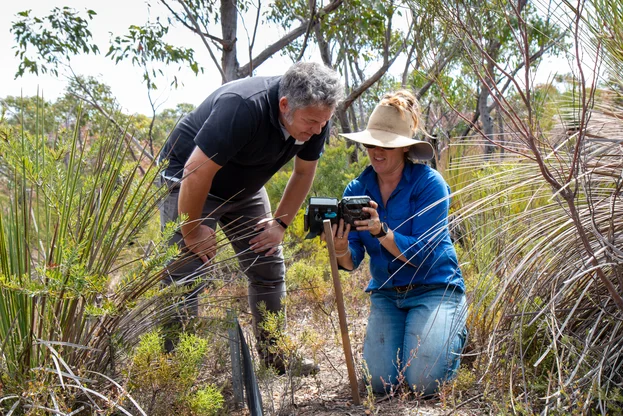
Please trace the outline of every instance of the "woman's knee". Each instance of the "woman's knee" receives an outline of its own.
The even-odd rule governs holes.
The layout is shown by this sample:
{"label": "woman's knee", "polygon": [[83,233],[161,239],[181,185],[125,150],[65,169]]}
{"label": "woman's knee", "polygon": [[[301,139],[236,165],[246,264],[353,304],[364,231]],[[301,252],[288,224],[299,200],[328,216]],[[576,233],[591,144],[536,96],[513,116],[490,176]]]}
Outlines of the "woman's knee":
{"label": "woman's knee", "polygon": [[460,365],[460,359],[466,339],[467,330],[464,329],[454,335],[451,340],[439,344],[435,346],[428,345],[424,350],[414,356],[408,364],[406,372],[407,380],[412,389],[417,392],[426,395],[435,394],[442,384],[451,380],[455,377]]}
{"label": "woman's knee", "polygon": [[443,363],[433,360],[418,359],[416,356],[410,363],[406,370],[406,379],[411,389],[418,394],[428,395],[436,393],[439,386],[446,381],[448,376],[447,370],[448,366]]}
{"label": "woman's knee", "polygon": [[384,343],[380,343],[370,339],[368,334],[366,334],[366,339],[364,343],[364,349],[363,356],[364,360],[363,367],[364,381],[373,388],[372,389],[375,394],[385,394],[391,391],[392,387],[398,383],[399,375],[398,368],[400,364],[396,359],[396,349],[392,352],[385,348]]}
{"label": "woman's knee", "polygon": [[366,366],[364,369],[364,382],[370,386],[375,394],[387,394],[391,392],[398,383],[398,372],[392,367],[382,367],[373,365],[372,369]]}

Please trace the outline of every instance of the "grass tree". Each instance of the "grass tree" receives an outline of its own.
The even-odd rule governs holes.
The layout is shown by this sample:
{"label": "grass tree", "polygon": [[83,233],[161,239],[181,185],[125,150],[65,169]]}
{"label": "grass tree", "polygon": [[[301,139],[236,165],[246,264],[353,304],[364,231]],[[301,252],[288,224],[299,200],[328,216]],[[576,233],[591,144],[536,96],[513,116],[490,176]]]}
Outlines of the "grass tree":
{"label": "grass tree", "polygon": [[[153,184],[159,168],[144,161],[134,161],[128,157],[128,146],[124,134],[115,129],[96,138],[86,137],[80,129],[66,130],[52,137],[42,133],[30,134],[19,128],[3,128],[0,143],[0,326],[0,395],[5,409],[54,409],[58,415],[70,410],[66,407],[81,401],[90,409],[115,408],[125,414],[124,406],[137,406],[135,402],[102,395],[93,389],[97,386],[117,384],[101,373],[114,371],[117,348],[137,343],[138,336],[156,324],[154,309],[160,298],[153,295],[154,288],[158,287],[162,265],[176,253],[159,243],[157,226],[149,233],[157,213],[156,207],[166,191]],[[115,386],[118,396],[125,396],[125,390],[119,385]]]}
{"label": "grass tree", "polygon": [[[465,23],[478,21],[464,2],[443,2],[443,16],[462,44],[473,71],[489,91],[493,107],[501,114],[504,124],[503,134],[492,136],[479,125],[471,125],[479,137],[461,144],[480,148],[496,146],[497,152],[473,152],[452,166],[455,181],[463,186],[455,195],[457,217],[464,228],[462,241],[469,269],[477,280],[472,309],[472,323],[483,382],[508,398],[502,405],[520,413],[547,410],[609,413],[622,410],[619,392],[623,377],[621,354],[623,303],[623,258],[622,254],[623,210],[621,197],[623,166],[621,89],[603,83],[601,65],[610,70],[610,80],[619,81],[620,52],[623,41],[620,29],[620,10],[608,2],[530,3],[496,2],[496,12],[505,22],[520,56],[516,61],[501,61],[492,56],[476,34],[485,28]],[[532,39],[545,33],[527,22],[527,12],[532,8],[541,13],[556,11],[546,17],[567,27],[572,43],[569,74],[560,94],[553,89],[536,88],[530,59],[535,53]]]}

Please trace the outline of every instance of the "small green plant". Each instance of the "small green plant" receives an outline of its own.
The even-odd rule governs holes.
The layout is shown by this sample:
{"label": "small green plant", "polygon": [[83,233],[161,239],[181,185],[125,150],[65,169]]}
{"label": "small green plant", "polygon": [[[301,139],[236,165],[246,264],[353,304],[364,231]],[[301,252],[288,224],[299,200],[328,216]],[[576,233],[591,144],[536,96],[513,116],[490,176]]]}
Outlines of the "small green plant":
{"label": "small green plant", "polygon": [[173,412],[180,414],[207,415],[214,415],[223,408],[224,402],[223,396],[215,386],[207,383],[200,378],[202,368],[208,352],[208,341],[192,334],[182,333],[176,349],[170,354],[164,352],[164,339],[159,331],[153,331],[142,336],[131,357],[127,372],[127,376],[130,381],[130,391],[143,406],[149,415],[169,415]]}
{"label": "small green plant", "polygon": [[262,304],[260,309],[263,319],[259,326],[259,330],[266,334],[266,341],[261,346],[269,356],[274,357],[274,361],[282,361],[286,370],[295,357],[298,347],[287,333],[285,329],[285,313],[281,311],[274,313],[267,311]]}
{"label": "small green plant", "polygon": [[364,406],[371,412],[375,411],[376,397],[369,381],[371,377],[367,364],[364,359],[362,362],[361,373],[362,371],[362,378],[366,391],[366,396],[363,402]]}
{"label": "small green plant", "polygon": [[193,415],[200,416],[210,416],[217,415],[224,405],[224,400],[222,395],[216,387],[212,385],[208,385],[192,394],[185,400],[189,408]]}

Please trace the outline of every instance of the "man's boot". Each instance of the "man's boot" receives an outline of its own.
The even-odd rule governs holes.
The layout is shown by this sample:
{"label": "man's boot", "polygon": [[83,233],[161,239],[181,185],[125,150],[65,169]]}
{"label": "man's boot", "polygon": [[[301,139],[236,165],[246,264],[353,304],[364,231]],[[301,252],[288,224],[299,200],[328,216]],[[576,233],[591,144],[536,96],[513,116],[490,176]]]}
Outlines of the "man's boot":
{"label": "man's boot", "polygon": [[285,358],[282,354],[270,352],[274,347],[275,341],[273,337],[268,340],[262,340],[258,339],[257,344],[258,354],[264,365],[268,368],[273,368],[278,375],[283,375],[287,372],[294,376],[306,377],[307,376],[318,374],[321,368],[312,360],[296,356]]}

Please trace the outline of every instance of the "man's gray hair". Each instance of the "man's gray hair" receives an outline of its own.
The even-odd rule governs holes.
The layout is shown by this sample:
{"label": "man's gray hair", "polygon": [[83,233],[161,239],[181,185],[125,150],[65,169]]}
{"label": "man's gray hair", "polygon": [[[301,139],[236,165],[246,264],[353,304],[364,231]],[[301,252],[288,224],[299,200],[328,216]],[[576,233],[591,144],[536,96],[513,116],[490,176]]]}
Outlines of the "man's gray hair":
{"label": "man's gray hair", "polygon": [[344,88],[341,79],[336,71],[322,64],[314,62],[297,62],[282,76],[279,86],[279,97],[286,97],[288,101],[289,112],[309,106],[315,106],[335,108],[339,102],[343,98]]}

